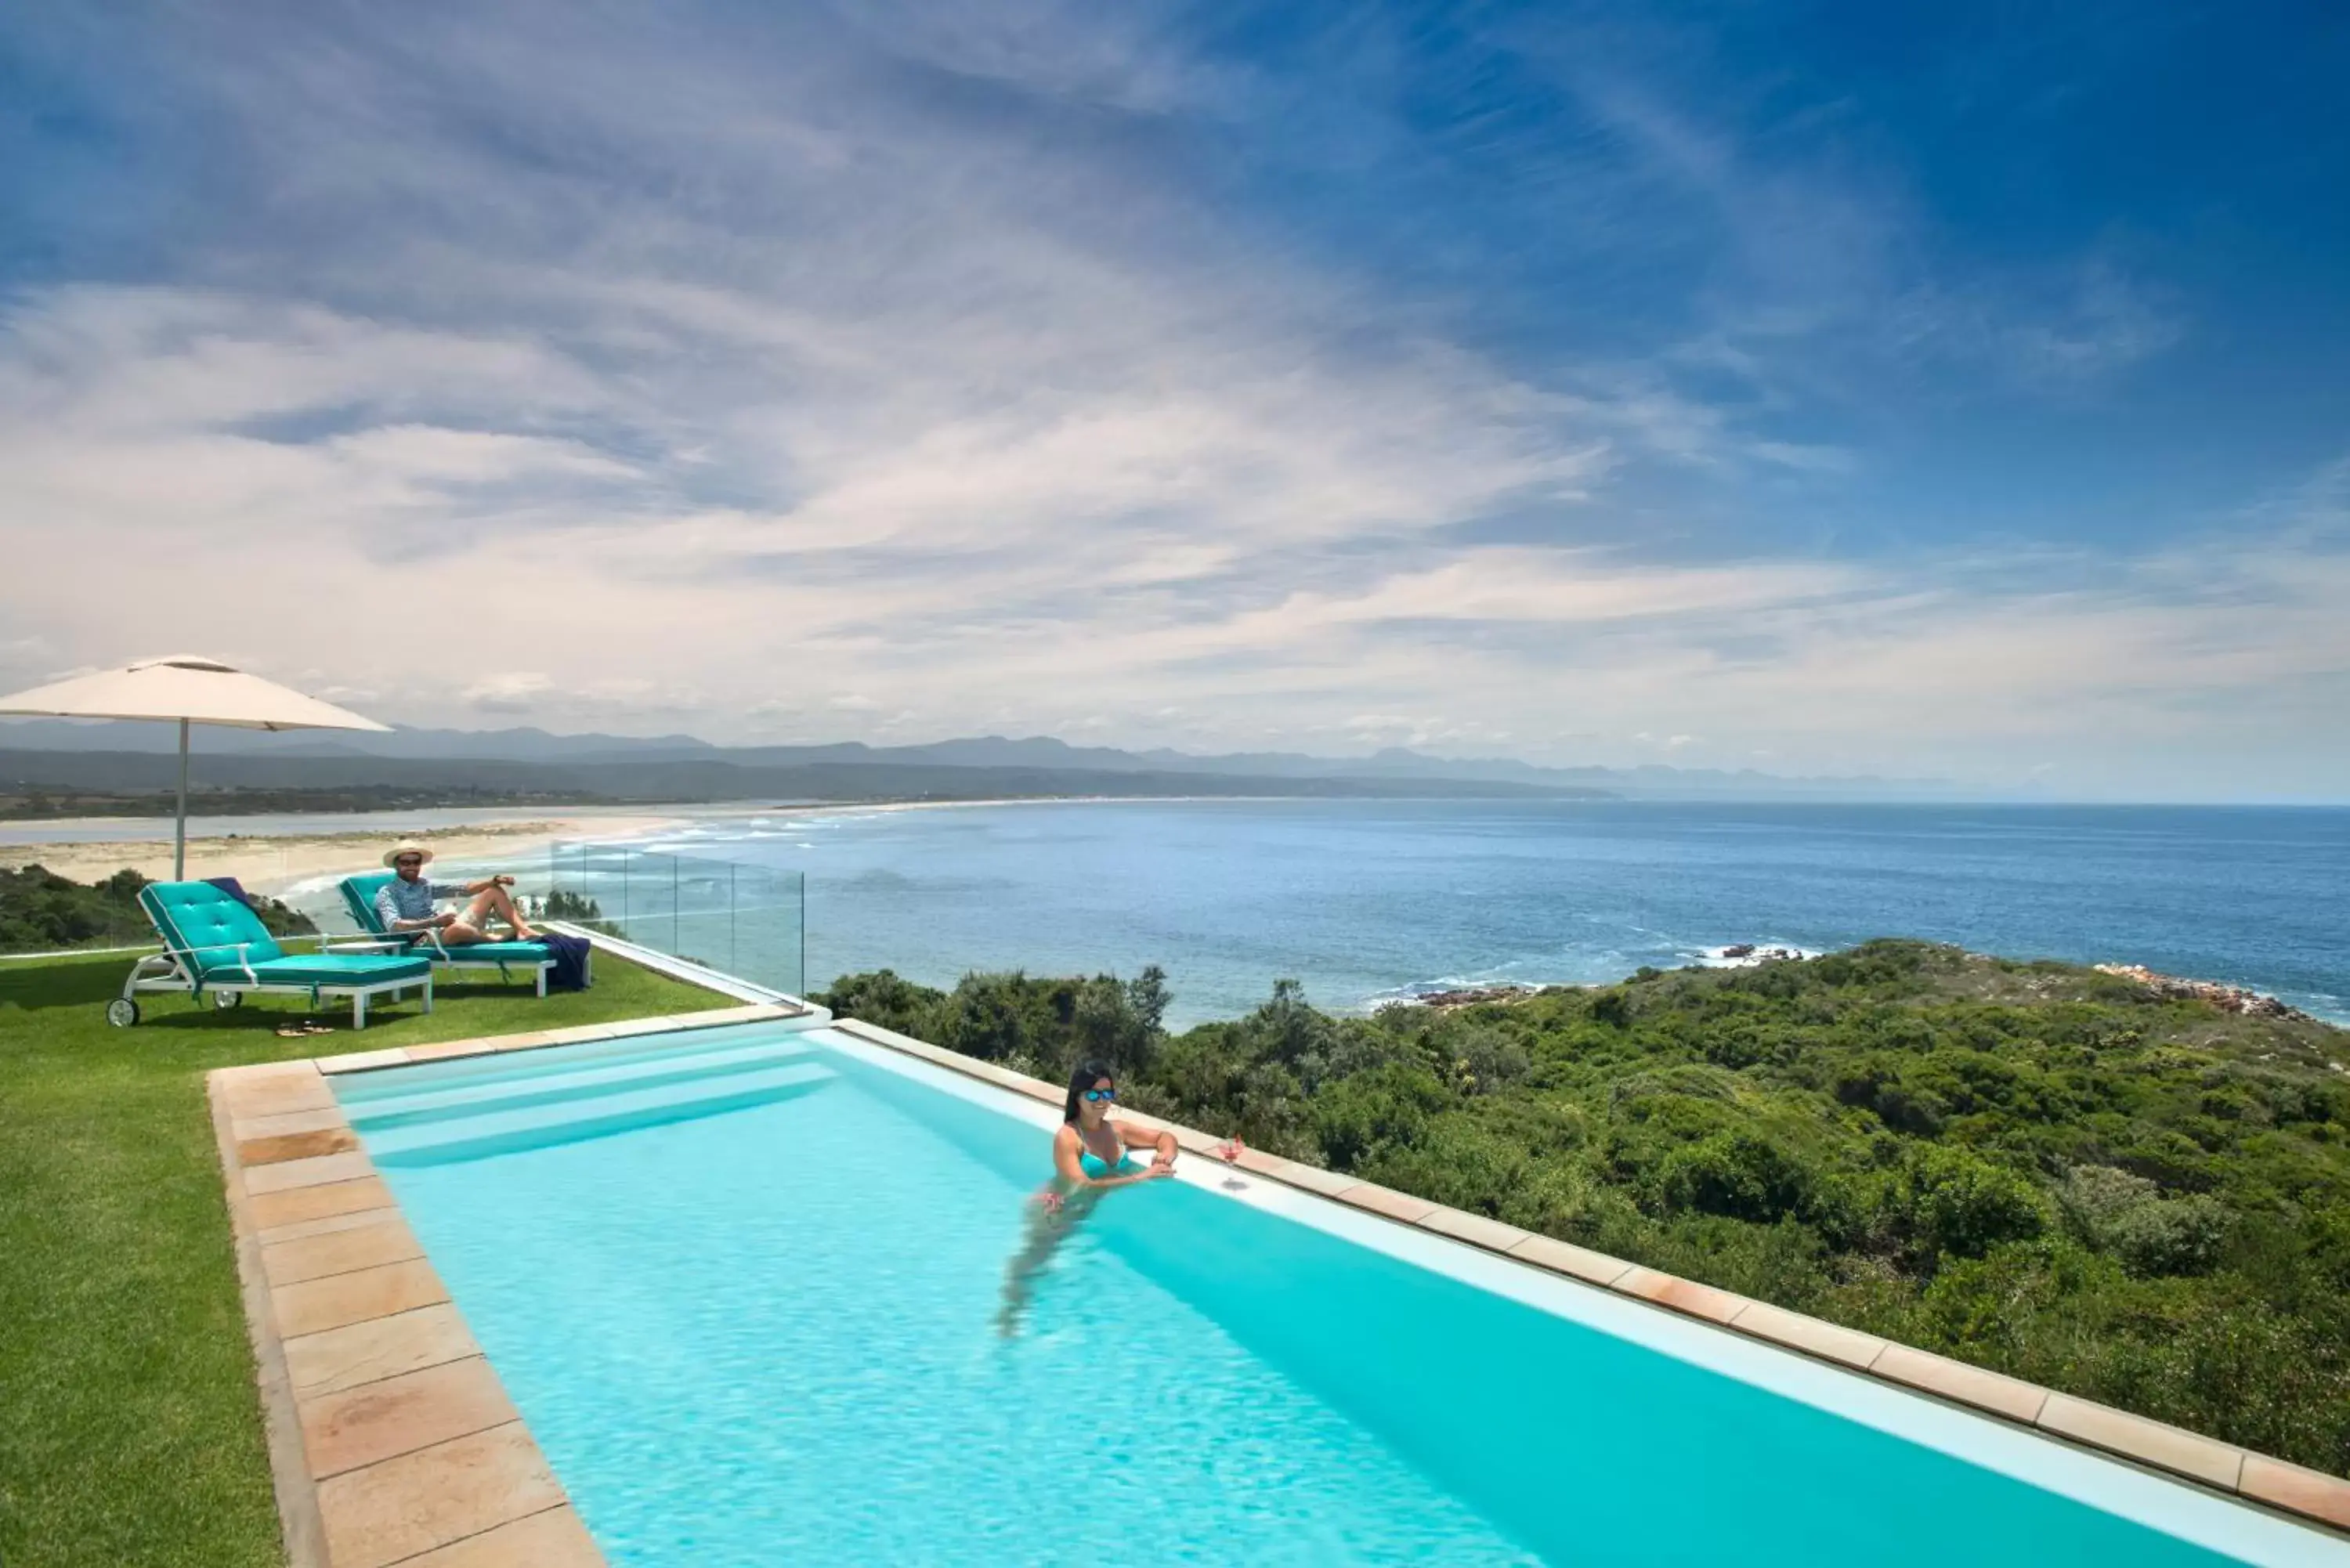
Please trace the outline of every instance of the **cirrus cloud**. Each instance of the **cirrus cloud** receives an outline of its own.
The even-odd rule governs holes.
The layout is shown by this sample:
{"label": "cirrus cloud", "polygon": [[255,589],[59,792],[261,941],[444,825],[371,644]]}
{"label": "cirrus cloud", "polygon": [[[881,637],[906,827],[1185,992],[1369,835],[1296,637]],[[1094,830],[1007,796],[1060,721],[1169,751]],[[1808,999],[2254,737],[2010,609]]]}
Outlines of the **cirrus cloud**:
{"label": "cirrus cloud", "polygon": [[[2183,306],[2097,240],[2013,265],[1964,265],[1896,172],[1856,156],[1814,156],[1686,105],[1622,28],[1497,26],[1473,46],[1515,64],[1560,130],[1471,171],[1397,103],[1409,57],[1345,57],[1310,96],[1275,63],[1211,49],[1181,12],[1010,5],[833,13],[289,12],[120,36],[78,15],[16,22],[26,55],[102,103],[126,140],[211,147],[122,258],[14,277],[0,307],[0,671],[25,677],[233,636],[244,656],[430,724],[467,713],[767,740],[1082,726],[1120,743],[1497,746],[1544,762],[1772,759],[1785,769],[1930,772],[2000,784],[2049,764],[2094,790],[2156,775],[2189,793],[2350,793],[2349,544],[2338,524],[2342,469],[2244,483],[2239,507],[2183,505],[2137,537],[1988,537],[1932,525],[1939,492],[1909,474],[1897,404],[1930,371],[1939,398],[2037,397],[2084,404],[2192,340]],[[1399,219],[1320,204],[1366,161],[1428,192],[1453,226],[1382,251]],[[1526,180],[1557,209],[1456,206],[1480,178]],[[388,636],[421,650],[386,670]]]}

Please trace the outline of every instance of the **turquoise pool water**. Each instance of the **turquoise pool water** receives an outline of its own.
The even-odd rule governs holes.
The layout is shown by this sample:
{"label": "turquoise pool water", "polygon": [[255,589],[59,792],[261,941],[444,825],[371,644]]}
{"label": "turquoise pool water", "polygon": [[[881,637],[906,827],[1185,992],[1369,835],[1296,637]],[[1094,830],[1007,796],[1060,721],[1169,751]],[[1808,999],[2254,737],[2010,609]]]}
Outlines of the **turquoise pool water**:
{"label": "turquoise pool water", "polygon": [[1181,1180],[1108,1195],[1043,1271],[1014,1335],[998,1328],[1007,1261],[1020,1247],[1054,1113],[834,1033],[755,1026],[364,1074],[337,1086],[380,1169],[597,1539],[615,1565],[1004,1563],[1910,1564],[2350,1563],[2338,1542],[2212,1497],[1271,1185],[1192,1161]]}

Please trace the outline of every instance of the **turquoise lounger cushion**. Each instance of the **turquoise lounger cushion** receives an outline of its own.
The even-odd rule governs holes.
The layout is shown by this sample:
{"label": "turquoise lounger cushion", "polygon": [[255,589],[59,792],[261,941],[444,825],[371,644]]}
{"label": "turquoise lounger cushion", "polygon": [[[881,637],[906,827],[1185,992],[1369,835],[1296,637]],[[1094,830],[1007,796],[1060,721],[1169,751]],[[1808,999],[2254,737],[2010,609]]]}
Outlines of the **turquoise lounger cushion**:
{"label": "turquoise lounger cushion", "polygon": [[[432,964],[424,959],[393,956],[330,953],[284,956],[251,965],[256,981],[265,984],[310,986],[333,989],[409,982],[421,983],[431,973]],[[231,961],[208,966],[202,976],[207,985],[232,990],[240,982],[247,982],[244,969]]]}
{"label": "turquoise lounger cushion", "polygon": [[375,897],[381,888],[394,878],[395,874],[389,871],[343,877],[338,886],[348,909],[362,930],[369,934],[387,934],[374,905]]}
{"label": "turquoise lounger cushion", "polygon": [[199,971],[213,964],[235,961],[241,947],[246,959],[255,961],[277,960],[285,955],[253,910],[240,899],[209,882],[150,883],[138,895],[149,916],[171,946],[190,952]]}

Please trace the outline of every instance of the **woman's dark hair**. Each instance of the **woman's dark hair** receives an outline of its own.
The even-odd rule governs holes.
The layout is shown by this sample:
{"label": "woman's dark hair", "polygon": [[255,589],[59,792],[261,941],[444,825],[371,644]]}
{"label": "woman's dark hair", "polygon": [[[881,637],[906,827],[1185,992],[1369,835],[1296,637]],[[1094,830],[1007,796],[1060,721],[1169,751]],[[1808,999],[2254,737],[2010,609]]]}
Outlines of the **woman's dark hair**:
{"label": "woman's dark hair", "polygon": [[1115,1086],[1115,1075],[1108,1065],[1097,1060],[1087,1060],[1075,1069],[1069,1081],[1065,1106],[1065,1123],[1075,1124],[1078,1121],[1081,1096],[1101,1080],[1109,1079]]}

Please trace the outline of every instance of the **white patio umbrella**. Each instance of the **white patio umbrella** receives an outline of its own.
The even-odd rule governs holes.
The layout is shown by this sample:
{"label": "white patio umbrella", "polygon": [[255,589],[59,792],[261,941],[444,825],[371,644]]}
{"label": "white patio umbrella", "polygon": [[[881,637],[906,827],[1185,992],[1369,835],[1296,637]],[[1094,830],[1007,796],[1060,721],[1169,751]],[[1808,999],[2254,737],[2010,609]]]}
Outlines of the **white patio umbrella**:
{"label": "white patio umbrella", "polygon": [[191,656],[169,656],[0,697],[0,714],[138,720],[176,721],[179,727],[179,778],[173,880],[183,878],[190,725],[197,723],[260,730],[330,729],[383,732],[390,727],[212,659]]}

